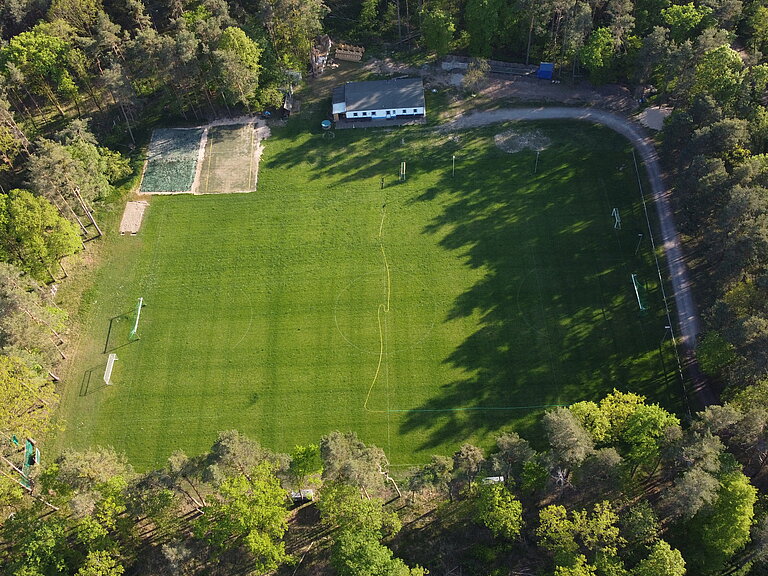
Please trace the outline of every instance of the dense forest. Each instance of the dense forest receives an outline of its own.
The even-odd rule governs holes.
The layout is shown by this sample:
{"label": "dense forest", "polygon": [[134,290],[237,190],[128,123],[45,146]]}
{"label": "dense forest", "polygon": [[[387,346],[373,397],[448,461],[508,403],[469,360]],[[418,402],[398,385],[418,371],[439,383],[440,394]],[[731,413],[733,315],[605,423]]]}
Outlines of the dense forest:
{"label": "dense forest", "polygon": [[[0,572],[14,576],[155,574],[334,573],[341,575],[492,574],[679,576],[686,574],[765,574],[768,569],[768,198],[768,4],[763,0],[586,0],[82,0],[2,0],[0,7],[0,425],[4,439],[0,485]],[[123,201],[135,180],[152,127],[259,111],[277,105],[307,70],[313,39],[325,31],[336,40],[364,43],[370,53],[426,64],[449,53],[527,63],[553,61],[561,83],[623,83],[650,102],[675,108],[658,139],[706,327],[695,348],[699,367],[723,393],[722,406],[709,406],[684,421],[645,398],[618,391],[605,398],[547,412],[541,423],[544,437],[532,442],[513,433],[502,433],[490,453],[468,444],[417,469],[391,471],[383,451],[346,432],[333,433],[287,454],[276,454],[234,431],[224,432],[207,453],[192,457],[175,452],[162,469],[137,473],[123,456],[106,447],[66,453],[42,467],[31,466],[31,484],[19,478],[25,438],[48,439],[54,432],[60,368],[75,319],[57,303],[55,286],[62,282],[87,282],[83,275],[70,278],[63,264],[100,241],[99,221]],[[314,490],[314,502],[304,502],[304,489]]]}

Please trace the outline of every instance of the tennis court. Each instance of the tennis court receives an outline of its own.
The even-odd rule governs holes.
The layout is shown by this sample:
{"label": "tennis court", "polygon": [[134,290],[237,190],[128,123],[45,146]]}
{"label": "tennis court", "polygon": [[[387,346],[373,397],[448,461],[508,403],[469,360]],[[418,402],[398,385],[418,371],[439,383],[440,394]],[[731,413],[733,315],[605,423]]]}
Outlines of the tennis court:
{"label": "tennis court", "polygon": [[205,153],[197,185],[194,191],[198,194],[207,194],[249,192],[255,190],[258,170],[258,159],[261,150],[257,126],[252,123],[240,125],[211,126],[208,130],[205,145]]}

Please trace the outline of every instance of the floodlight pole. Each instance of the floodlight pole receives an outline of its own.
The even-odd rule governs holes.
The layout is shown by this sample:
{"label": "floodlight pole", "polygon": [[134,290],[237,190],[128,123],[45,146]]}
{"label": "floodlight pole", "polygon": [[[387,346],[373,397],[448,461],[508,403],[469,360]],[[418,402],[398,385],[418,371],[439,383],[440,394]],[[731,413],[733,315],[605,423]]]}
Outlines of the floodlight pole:
{"label": "floodlight pole", "polygon": [[452,155],[452,177],[455,177],[455,160],[456,156],[454,155]]}
{"label": "floodlight pole", "polygon": [[639,233],[638,236],[639,238],[637,246],[635,251],[635,255],[637,255],[642,241],[644,236],[643,233]]}
{"label": "floodlight pole", "polygon": [[537,150],[536,155],[536,159],[535,163],[534,174],[538,173],[537,172],[537,167],[538,167],[540,151]]}

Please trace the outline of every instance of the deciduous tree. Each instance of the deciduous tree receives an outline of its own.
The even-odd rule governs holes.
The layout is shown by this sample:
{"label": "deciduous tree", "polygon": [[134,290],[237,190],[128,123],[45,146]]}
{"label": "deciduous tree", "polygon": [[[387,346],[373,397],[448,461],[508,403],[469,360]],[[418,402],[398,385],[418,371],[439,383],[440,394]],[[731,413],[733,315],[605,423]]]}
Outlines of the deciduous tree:
{"label": "deciduous tree", "polygon": [[455,32],[455,25],[450,15],[438,7],[433,8],[428,7],[423,9],[422,16],[421,30],[424,38],[425,46],[436,53],[438,57],[444,56],[448,51],[450,43]]}
{"label": "deciduous tree", "polygon": [[510,540],[517,538],[520,534],[523,526],[522,511],[522,504],[507,489],[502,483],[493,483],[480,486],[478,490],[476,505],[476,517],[479,522],[489,528],[495,537]]}
{"label": "deciduous tree", "polygon": [[686,563],[681,554],[678,550],[671,548],[669,544],[662,540],[653,545],[648,556],[641,560],[631,573],[634,576],[683,576],[686,572]]}
{"label": "deciduous tree", "polygon": [[20,268],[29,272],[39,280],[43,280],[48,276],[53,276],[51,268],[64,257],[76,253],[81,247],[80,235],[74,225],[59,215],[57,210],[45,198],[37,197],[25,190],[13,190],[8,194],[0,194],[0,258],[13,263]]}
{"label": "deciduous tree", "polygon": [[256,571],[262,573],[272,571],[289,559],[282,538],[287,529],[286,495],[267,462],[255,466],[247,472],[227,478],[220,484],[215,494],[204,508],[204,515],[197,521],[196,534],[217,549],[224,550],[242,545],[251,553]]}

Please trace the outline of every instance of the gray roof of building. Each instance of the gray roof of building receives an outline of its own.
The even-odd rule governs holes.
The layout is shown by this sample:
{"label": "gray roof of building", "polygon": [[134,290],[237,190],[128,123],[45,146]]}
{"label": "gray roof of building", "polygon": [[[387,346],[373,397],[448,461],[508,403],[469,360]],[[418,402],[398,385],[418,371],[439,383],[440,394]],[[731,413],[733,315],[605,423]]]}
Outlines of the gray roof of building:
{"label": "gray roof of building", "polygon": [[332,104],[337,104],[344,103],[345,99],[345,85],[334,87],[332,97]]}
{"label": "gray roof of building", "polygon": [[[422,78],[399,78],[397,79],[356,82],[351,82],[344,85],[346,107],[347,111],[352,110],[382,110],[400,108],[412,108],[425,106],[423,83]],[[336,103],[336,90],[334,90],[334,103]]]}

